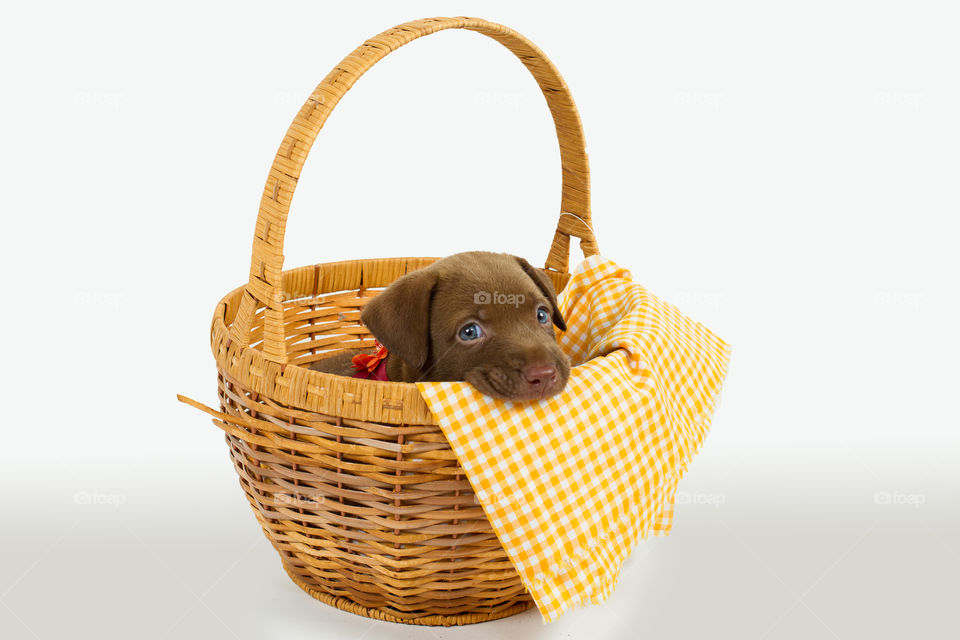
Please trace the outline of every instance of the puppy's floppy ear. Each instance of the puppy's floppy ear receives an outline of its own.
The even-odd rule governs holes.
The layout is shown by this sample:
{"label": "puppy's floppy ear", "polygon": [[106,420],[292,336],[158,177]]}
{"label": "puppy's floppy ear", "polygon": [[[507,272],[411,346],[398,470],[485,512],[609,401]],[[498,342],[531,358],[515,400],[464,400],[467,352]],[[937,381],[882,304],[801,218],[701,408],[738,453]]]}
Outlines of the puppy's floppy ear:
{"label": "puppy's floppy ear", "polygon": [[544,295],[549,299],[552,310],[552,320],[555,325],[563,331],[567,329],[564,319],[559,309],[557,302],[557,297],[552,282],[546,274],[542,271],[533,267],[528,261],[521,257],[514,256],[521,267],[534,282]]}
{"label": "puppy's floppy ear", "polygon": [[367,304],[361,314],[361,321],[388,350],[416,369],[422,370],[430,355],[430,310],[432,294],[437,282],[437,272],[433,269],[425,268],[402,276]]}

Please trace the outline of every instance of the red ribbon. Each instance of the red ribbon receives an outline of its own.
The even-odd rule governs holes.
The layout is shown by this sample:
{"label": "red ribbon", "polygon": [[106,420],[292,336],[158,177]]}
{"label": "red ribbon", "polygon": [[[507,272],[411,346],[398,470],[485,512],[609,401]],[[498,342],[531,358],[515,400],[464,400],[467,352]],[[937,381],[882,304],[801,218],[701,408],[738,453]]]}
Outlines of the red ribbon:
{"label": "red ribbon", "polygon": [[387,349],[377,341],[375,341],[375,352],[371,354],[365,353],[358,354],[352,358],[352,364],[357,370],[353,377],[385,381],[388,380],[386,373],[386,360],[388,353]]}

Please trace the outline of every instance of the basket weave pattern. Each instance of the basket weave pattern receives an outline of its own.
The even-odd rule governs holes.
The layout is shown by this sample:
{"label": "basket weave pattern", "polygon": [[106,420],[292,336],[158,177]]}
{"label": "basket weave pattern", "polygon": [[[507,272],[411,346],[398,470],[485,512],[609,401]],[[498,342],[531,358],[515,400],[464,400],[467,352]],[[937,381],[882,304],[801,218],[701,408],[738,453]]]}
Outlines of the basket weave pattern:
{"label": "basket weave pattern", "polygon": [[517,55],[541,86],[554,119],[560,143],[563,183],[560,217],[545,269],[559,291],[566,284],[570,237],[578,237],[585,256],[596,253],[589,208],[589,175],[580,119],[566,85],[552,64],[534,45],[506,27],[471,18],[437,18],[403,24],[367,41],[340,63],[317,88],[299,112],[282,143],[268,177],[258,216],[248,283],[225,296],[216,307],[211,330],[211,346],[217,362],[220,411],[205,409],[225,432],[231,458],[253,511],[291,578],[313,597],[351,612],[391,621],[433,625],[465,624],[512,615],[533,605],[490,525],[448,443],[413,384],[346,378],[309,370],[305,365],[340,349],[373,346],[373,338],[359,320],[362,306],[396,278],[429,264],[435,258],[403,258],[356,260],[283,270],[283,238],[290,202],[306,156],[329,113],[354,82],[384,55],[421,36],[449,28],[471,29],[497,40]]}

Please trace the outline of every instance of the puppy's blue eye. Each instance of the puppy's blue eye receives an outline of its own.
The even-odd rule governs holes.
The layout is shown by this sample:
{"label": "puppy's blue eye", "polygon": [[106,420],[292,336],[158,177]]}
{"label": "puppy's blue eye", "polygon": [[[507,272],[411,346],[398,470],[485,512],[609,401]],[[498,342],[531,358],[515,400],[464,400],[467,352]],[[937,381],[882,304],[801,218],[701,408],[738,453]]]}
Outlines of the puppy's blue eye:
{"label": "puppy's blue eye", "polygon": [[537,321],[542,324],[546,324],[551,320],[547,311],[544,307],[539,307],[537,310]]}
{"label": "puppy's blue eye", "polygon": [[461,328],[458,333],[459,338],[464,341],[473,341],[483,336],[483,332],[480,326],[476,323],[469,323]]}

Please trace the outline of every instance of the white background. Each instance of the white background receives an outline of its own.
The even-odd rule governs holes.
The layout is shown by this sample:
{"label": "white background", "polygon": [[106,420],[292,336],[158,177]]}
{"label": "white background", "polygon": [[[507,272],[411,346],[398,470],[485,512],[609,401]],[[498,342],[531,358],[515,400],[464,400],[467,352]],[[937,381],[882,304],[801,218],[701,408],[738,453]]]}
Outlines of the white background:
{"label": "white background", "polygon": [[[360,3],[5,3],[0,10],[0,56],[4,59],[0,127],[0,201],[4,265],[0,585],[0,635],[5,638],[685,638],[951,637],[960,587],[957,245],[960,161],[957,13],[952,3],[818,3],[382,2]],[[710,436],[683,483],[672,536],[640,543],[607,604],[575,610],[545,627],[536,612],[459,630],[376,623],[314,602],[290,583],[242,497],[220,432],[203,415],[174,401],[177,391],[213,404],[216,376],[207,331],[216,300],[245,280],[259,194],[277,146],[300,104],[330,68],[364,39],[407,19],[461,13],[508,24],[536,42],[561,69],[580,107],[589,146],[596,232],[603,253],[733,345],[732,367]],[[503,250],[543,262],[559,208],[559,159],[550,117],[534,81],[506,49],[476,33],[438,33],[390,55],[351,90],[322,131],[301,180],[287,234],[287,267],[355,257],[443,255],[466,249]]]}

